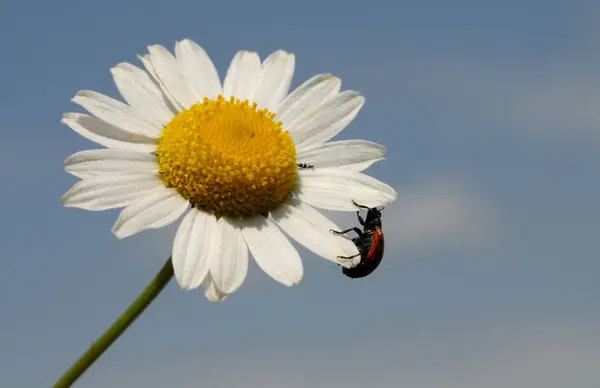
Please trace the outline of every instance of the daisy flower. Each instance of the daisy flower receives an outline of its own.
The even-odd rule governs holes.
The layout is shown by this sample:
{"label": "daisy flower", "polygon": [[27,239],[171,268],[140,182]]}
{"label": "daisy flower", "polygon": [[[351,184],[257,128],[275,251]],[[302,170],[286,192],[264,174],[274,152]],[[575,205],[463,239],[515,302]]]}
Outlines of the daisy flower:
{"label": "daisy flower", "polygon": [[330,74],[317,74],[288,94],[295,66],[295,56],[280,49],[261,62],[256,52],[240,51],[234,56],[222,84],[211,60],[205,51],[190,39],[175,43],[175,56],[159,44],[148,47],[149,54],[139,57],[145,70],[128,63],[121,63],[110,70],[125,103],[93,91],[79,91],[72,100],[91,114],[66,113],[61,121],[82,136],[107,148],[77,152],[66,159],[65,170],[80,179],[62,198],[64,206],[96,211],[123,207],[112,230],[118,238],[128,237],[144,230],[163,227],[183,218],[174,237],[172,260],[176,280],[184,290],[201,287],[211,302],[221,301],[240,287],[246,277],[250,252],[260,268],[275,280],[287,286],[299,283],[303,276],[303,264],[287,235],[319,256],[347,267],[354,267],[360,259],[342,260],[337,257],[358,255],[358,250],[349,238],[330,233],[340,228],[314,208],[341,211],[356,211],[353,201],[372,207],[392,202],[397,197],[393,188],[361,172],[375,162],[384,159],[385,147],[365,140],[329,141],[352,121],[363,105],[365,99],[355,91],[340,91],[341,80]]}

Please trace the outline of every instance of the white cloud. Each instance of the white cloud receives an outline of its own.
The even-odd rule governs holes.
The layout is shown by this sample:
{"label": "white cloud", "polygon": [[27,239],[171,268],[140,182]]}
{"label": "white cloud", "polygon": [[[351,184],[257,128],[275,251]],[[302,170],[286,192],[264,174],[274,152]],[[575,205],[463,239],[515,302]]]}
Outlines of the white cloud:
{"label": "white cloud", "polygon": [[412,249],[451,248],[473,248],[482,246],[494,240],[497,236],[498,230],[497,225],[498,221],[495,212],[466,184],[450,180],[432,180],[407,189],[400,188],[397,202],[385,213],[386,235],[401,246]]}
{"label": "white cloud", "polygon": [[[500,232],[498,216],[492,207],[488,204],[467,184],[456,178],[440,178],[436,177],[410,187],[396,187],[398,194],[397,201],[383,210],[382,222],[387,244],[405,250],[419,251],[445,249],[475,249],[485,247],[496,240]],[[354,215],[326,212],[342,227],[358,224]]]}

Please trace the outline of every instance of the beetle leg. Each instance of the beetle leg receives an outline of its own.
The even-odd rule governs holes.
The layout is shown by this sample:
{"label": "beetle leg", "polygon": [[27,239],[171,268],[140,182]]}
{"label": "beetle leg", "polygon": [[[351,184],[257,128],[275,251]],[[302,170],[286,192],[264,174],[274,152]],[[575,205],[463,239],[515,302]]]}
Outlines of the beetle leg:
{"label": "beetle leg", "polygon": [[358,235],[358,236],[362,236],[363,233],[364,232],[357,227],[353,227],[355,228],[350,228],[346,230],[340,231],[336,231],[332,229],[329,231],[335,234],[339,234],[340,235],[345,234],[351,231],[355,231]]}
{"label": "beetle leg", "polygon": [[360,212],[358,211],[357,210],[357,215],[360,225],[364,226],[365,224],[365,223],[364,219],[360,216]]}
{"label": "beetle leg", "polygon": [[358,203],[353,200],[350,202],[356,206],[363,209],[371,209],[367,206],[358,204]]}

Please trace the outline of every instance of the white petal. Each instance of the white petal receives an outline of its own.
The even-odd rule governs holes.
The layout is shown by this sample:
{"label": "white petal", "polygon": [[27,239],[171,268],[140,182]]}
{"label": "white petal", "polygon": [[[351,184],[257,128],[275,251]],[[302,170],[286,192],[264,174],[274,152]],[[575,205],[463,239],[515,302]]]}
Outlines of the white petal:
{"label": "white petal", "polygon": [[122,210],[112,229],[113,233],[120,239],[131,236],[144,230],[160,228],[168,225],[176,221],[189,207],[189,203],[174,189],[164,188],[145,197]]}
{"label": "white petal", "polygon": [[188,82],[189,88],[197,101],[202,101],[205,96],[211,99],[215,99],[222,91],[220,80],[216,69],[212,61],[205,51],[199,45],[188,39],[176,43],[175,51],[181,72]]}
{"label": "white petal", "polygon": [[298,162],[315,166],[317,168],[337,167],[341,169],[359,172],[364,170],[376,162],[385,159],[386,148],[379,144],[363,140],[345,140],[343,141],[330,142],[308,149],[304,149],[298,152]]}
{"label": "white petal", "polygon": [[261,64],[259,55],[255,52],[243,51],[238,51],[234,57],[229,67],[224,81],[223,90],[223,94],[226,98],[233,96],[241,100],[250,99],[257,85],[261,71]]}
{"label": "white petal", "polygon": [[219,233],[216,229],[217,221],[214,215],[202,212],[195,209],[191,209],[184,218],[179,226],[174,240],[172,258],[176,280],[182,288],[191,289],[198,287],[204,280],[209,271],[211,259],[220,259],[212,254],[211,244],[215,241],[219,247]]}
{"label": "white petal", "polygon": [[288,128],[293,139],[296,145],[297,149],[305,149],[325,142],[343,130],[356,116],[364,103],[364,98],[359,93],[352,91],[344,91],[326,101],[313,111],[305,113],[302,117],[298,118],[292,126]]}
{"label": "white petal", "polygon": [[145,55],[139,55],[137,56],[143,64],[146,69],[146,71],[150,74],[152,78],[159,86],[160,87],[161,86],[160,81],[152,64],[152,62],[149,54]]}
{"label": "white petal", "polygon": [[130,173],[117,176],[99,176],[79,181],[66,193],[62,196],[61,201],[65,207],[73,207],[95,211],[124,207],[129,205],[156,191],[165,190],[164,185],[158,174],[140,174]]}
{"label": "white petal", "polygon": [[172,111],[170,104],[158,85],[154,79],[145,71],[129,63],[121,63],[111,69],[111,72],[116,85],[124,99],[142,118],[158,127],[165,125],[170,122],[176,112]]}
{"label": "white petal", "polygon": [[266,108],[272,113],[286,96],[289,90],[291,84],[295,66],[295,58],[294,54],[289,54],[282,50],[278,50],[266,58],[262,66],[261,74],[255,91],[253,95],[253,99],[261,109]]}
{"label": "white petal", "polygon": [[289,241],[273,222],[264,217],[260,216],[252,219],[241,222],[244,237],[252,255],[260,268],[275,280],[287,286],[291,286],[300,282],[303,276],[303,266],[299,254]]}
{"label": "white petal", "polygon": [[151,63],[160,83],[168,90],[171,95],[183,109],[188,109],[192,104],[199,102],[193,95],[188,85],[185,77],[182,73],[177,60],[167,49],[160,45],[153,45],[148,47]]}
{"label": "white petal", "polygon": [[209,272],[200,286],[205,290],[205,295],[209,302],[216,303],[221,302],[227,298],[228,294],[224,293],[223,291],[219,290],[210,272]]}
{"label": "white petal", "polygon": [[81,106],[96,117],[113,126],[127,131],[131,133],[141,135],[145,137],[156,139],[160,136],[162,128],[157,125],[153,125],[144,120],[133,108],[128,105],[97,92],[84,90],[78,92],[72,101]]}
{"label": "white petal", "polygon": [[159,167],[156,161],[156,156],[145,153],[123,149],[97,149],[93,150],[87,150],[78,152],[68,157],[64,162],[66,171],[71,174],[82,179],[90,178],[103,175],[111,175],[116,176],[121,174],[136,173],[145,173],[150,175],[158,173]]}
{"label": "white petal", "polygon": [[113,126],[95,117],[89,115],[78,113],[65,113],[62,118],[61,122],[69,127],[82,136],[96,143],[109,148],[120,148],[149,153],[155,151],[156,147],[156,141],[155,139],[135,134],[127,130]]}
{"label": "white petal", "polygon": [[397,195],[395,190],[388,185],[376,179],[362,173],[334,168],[327,169],[299,170],[299,189],[295,194],[304,202],[319,208],[338,211],[355,211],[356,207],[352,204],[353,200],[359,204],[371,207],[380,206],[394,201]]}
{"label": "white petal", "polygon": [[168,89],[158,76],[154,67],[152,63],[150,55],[138,55],[138,57],[143,64],[147,71],[158,85],[162,92],[166,97],[170,104],[171,108],[174,112],[179,112],[183,110],[182,106]]}
{"label": "white petal", "polygon": [[228,220],[223,217],[218,220],[218,226],[221,230],[221,239],[222,243],[219,251],[212,250],[212,254],[216,259],[211,261],[210,272],[218,289],[227,294],[233,293],[241,286],[246,276],[248,268],[248,250],[241,231],[239,227],[235,226]]}
{"label": "white petal", "polygon": [[359,253],[355,244],[348,238],[344,236],[332,233],[330,230],[340,231],[341,229],[329,219],[316,210],[297,199],[292,199],[271,213],[272,217],[279,227],[295,240],[318,255],[339,264],[350,267],[355,266],[361,260],[358,255],[351,264],[348,260],[339,260],[337,256],[344,256],[348,257],[356,255]]}
{"label": "white petal", "polygon": [[325,100],[332,97],[338,93],[341,87],[341,80],[331,74],[319,74],[307,80],[286,97],[276,109],[277,119],[283,121],[283,127],[287,129],[300,117],[305,114],[312,112]]}

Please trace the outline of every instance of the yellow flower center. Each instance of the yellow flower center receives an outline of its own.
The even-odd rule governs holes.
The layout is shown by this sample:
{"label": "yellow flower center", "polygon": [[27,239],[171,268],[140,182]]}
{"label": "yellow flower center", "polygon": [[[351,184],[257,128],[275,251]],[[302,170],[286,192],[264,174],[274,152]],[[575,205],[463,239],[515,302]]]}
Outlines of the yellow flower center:
{"label": "yellow flower center", "polygon": [[175,116],[163,129],[156,153],[163,181],[167,187],[174,188],[195,207],[219,216],[243,217],[267,213],[274,209],[290,196],[296,181],[296,149],[288,131],[283,131],[281,121],[274,121],[275,115],[266,109],[258,110],[257,105],[231,97],[228,101],[219,95],[215,101],[207,98]]}

